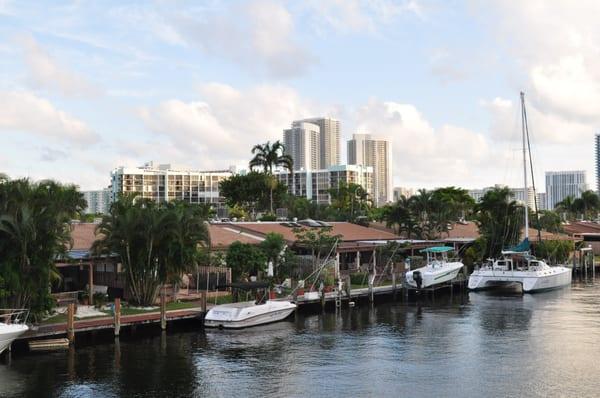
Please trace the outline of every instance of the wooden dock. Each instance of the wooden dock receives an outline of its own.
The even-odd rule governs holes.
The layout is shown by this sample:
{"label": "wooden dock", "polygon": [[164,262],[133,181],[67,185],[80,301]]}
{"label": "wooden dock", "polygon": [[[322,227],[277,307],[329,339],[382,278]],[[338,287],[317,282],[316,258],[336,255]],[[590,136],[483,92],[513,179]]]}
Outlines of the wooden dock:
{"label": "wooden dock", "polygon": [[[62,336],[68,336],[68,322],[43,325],[30,330],[20,337],[17,341],[26,341],[43,338]],[[93,331],[111,329],[115,329],[115,322],[114,317],[108,316],[106,317],[75,321],[73,327],[74,334]],[[138,325],[161,324],[161,312],[150,312],[148,313],[129,315],[121,315],[119,328],[129,327]],[[175,321],[197,319],[201,319],[205,314],[201,307],[178,310],[166,311],[166,320],[170,322]]]}
{"label": "wooden dock", "polygon": [[451,292],[458,288],[461,289],[466,289],[466,278],[459,277],[449,282],[432,287],[418,289],[405,284],[376,286],[351,289],[348,295],[347,291],[336,292],[328,292],[318,296],[309,298],[304,295],[296,297],[296,303],[299,308],[306,305],[322,304],[323,305],[330,302],[335,302],[338,306],[343,302],[351,302],[361,300],[365,300],[373,301],[378,297],[387,297],[396,296],[406,300],[412,295],[419,294],[435,295],[438,292],[448,290]]}

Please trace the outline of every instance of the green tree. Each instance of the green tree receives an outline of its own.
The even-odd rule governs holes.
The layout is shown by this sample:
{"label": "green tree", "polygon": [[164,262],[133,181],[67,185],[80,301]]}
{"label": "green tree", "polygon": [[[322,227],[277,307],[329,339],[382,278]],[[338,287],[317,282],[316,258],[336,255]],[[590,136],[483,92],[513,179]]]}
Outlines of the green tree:
{"label": "green tree", "polygon": [[52,181],[42,181],[34,183],[26,179],[10,180],[3,178],[0,182],[0,275],[4,283],[2,305],[11,308],[29,308],[35,319],[50,310],[54,304],[50,294],[51,283],[56,283],[61,279],[55,264],[57,257],[66,258],[68,248],[71,242],[70,235],[70,220],[78,217],[86,204],[81,193],[74,186],[62,185]]}
{"label": "green tree", "polygon": [[416,234],[418,234],[418,227],[416,217],[413,212],[412,201],[403,194],[396,202],[385,206],[384,209],[384,217],[387,227],[394,228],[399,235],[405,234],[406,237],[410,239]]}
{"label": "green tree", "polygon": [[294,229],[293,231],[296,237],[296,244],[301,247],[308,249],[310,251],[313,261],[313,269],[320,265],[322,257],[328,255],[341,238],[341,235],[332,235],[332,227],[320,227],[316,228],[304,227]]}
{"label": "green tree", "polygon": [[516,244],[520,238],[521,230],[523,226],[523,215],[524,208],[518,205],[516,201],[512,200],[512,194],[509,188],[504,187],[502,188],[495,188],[487,192],[476,206],[476,211],[475,215],[481,237],[484,238],[487,245],[484,255],[487,257],[497,257],[500,253],[502,249]]}
{"label": "green tree", "polygon": [[277,180],[272,174],[273,167],[281,166],[290,171],[291,172],[293,168],[293,161],[290,155],[285,154],[285,146],[279,141],[275,141],[272,145],[268,140],[267,143],[255,145],[251,151],[254,156],[249,162],[249,166],[252,171],[255,168],[262,168],[267,177],[266,181],[269,188],[270,196],[270,212],[274,214],[273,201],[273,192],[276,188],[278,184]]}
{"label": "green tree", "polygon": [[556,211],[560,213],[568,220],[572,220],[576,219],[577,215],[577,210],[578,205],[575,201],[575,198],[572,196],[567,196],[561,202],[556,203],[555,207]]}
{"label": "green tree", "polygon": [[269,208],[271,198],[276,203],[282,203],[287,194],[287,187],[283,184],[277,183],[272,190],[271,177],[266,174],[255,172],[251,172],[245,175],[235,175],[225,180],[220,182],[220,191],[229,207],[240,207],[249,213],[254,217],[257,211],[261,211]]}
{"label": "green tree", "polygon": [[266,256],[268,262],[272,262],[273,266],[274,277],[279,277],[279,269],[281,264],[284,259],[286,246],[286,242],[282,234],[274,233],[267,233],[264,240],[260,244],[260,248]]}
{"label": "green tree", "polygon": [[108,215],[104,216],[97,229],[101,238],[95,242],[93,248],[96,253],[115,253],[119,255],[127,276],[128,287],[135,303],[142,305],[153,305],[162,286],[169,282],[176,282],[183,272],[195,269],[199,260],[203,258],[202,247],[209,244],[209,236],[206,221],[210,214],[209,206],[188,204],[182,202],[157,204],[149,200],[127,195],[113,204]]}
{"label": "green tree", "polygon": [[228,267],[230,267],[232,271],[232,279],[235,281],[239,281],[244,279],[249,276],[258,276],[259,272],[264,272],[267,264],[267,257],[260,248],[254,245],[242,243],[238,241],[234,241],[228,248],[225,260]]}
{"label": "green tree", "polygon": [[369,215],[372,203],[367,192],[361,185],[353,183],[348,184],[342,181],[336,187],[329,189],[329,193],[331,200],[331,208],[336,215],[337,220],[356,223]]}
{"label": "green tree", "polygon": [[575,249],[574,242],[570,240],[547,240],[536,243],[535,247],[535,252],[538,257],[546,259],[553,264],[564,264]]}
{"label": "green tree", "polygon": [[537,222],[534,213],[530,219],[530,226],[544,230],[553,233],[558,233],[562,232],[562,227],[560,214],[554,211],[545,210],[538,212],[537,218],[538,216]]}

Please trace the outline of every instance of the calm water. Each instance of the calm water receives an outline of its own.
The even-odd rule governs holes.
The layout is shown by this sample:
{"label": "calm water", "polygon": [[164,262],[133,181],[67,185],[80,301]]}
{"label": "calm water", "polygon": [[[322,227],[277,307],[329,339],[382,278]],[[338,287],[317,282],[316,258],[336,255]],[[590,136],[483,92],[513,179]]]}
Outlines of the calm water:
{"label": "calm water", "polygon": [[594,285],[577,285],[570,289],[532,295],[506,297],[481,293],[420,304],[389,303],[345,309],[341,312],[299,316],[295,320],[236,332],[187,330],[162,335],[158,332],[114,344],[111,338],[105,345],[81,346],[71,351],[51,354],[20,354],[0,362],[0,396],[116,397],[225,396],[287,397],[292,396],[457,396],[468,397],[491,396],[600,396],[600,280]]}

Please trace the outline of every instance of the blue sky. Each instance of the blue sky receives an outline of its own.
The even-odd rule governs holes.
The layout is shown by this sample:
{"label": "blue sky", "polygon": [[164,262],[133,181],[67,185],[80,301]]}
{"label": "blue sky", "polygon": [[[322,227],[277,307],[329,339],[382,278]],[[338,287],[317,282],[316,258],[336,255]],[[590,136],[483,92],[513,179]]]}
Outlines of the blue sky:
{"label": "blue sky", "polygon": [[418,188],[452,185],[474,188],[497,184],[520,185],[518,92],[526,90],[533,137],[536,178],[541,182],[544,170],[588,169],[588,184],[594,185],[592,140],[600,114],[600,56],[597,51],[600,29],[593,17],[600,11],[594,2],[541,1],[513,2],[350,0],[279,1],[271,0],[185,2],[23,2],[0,0],[0,171],[13,177],[52,178],[80,185],[82,189],[97,189],[108,185],[110,170],[121,165],[135,166],[149,160],[187,165],[199,169],[222,169],[234,164],[242,166],[248,161],[252,145],[278,138],[293,119],[323,114],[342,120],[342,149],[353,132],[364,131],[393,140],[394,185]]}

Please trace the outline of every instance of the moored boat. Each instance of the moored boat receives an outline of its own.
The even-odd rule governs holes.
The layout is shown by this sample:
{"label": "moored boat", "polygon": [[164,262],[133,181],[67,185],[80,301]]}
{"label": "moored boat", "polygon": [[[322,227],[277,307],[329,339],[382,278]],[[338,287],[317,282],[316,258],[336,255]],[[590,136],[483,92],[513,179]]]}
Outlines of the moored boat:
{"label": "moored boat", "polygon": [[444,283],[455,279],[460,271],[464,267],[463,263],[457,260],[448,260],[448,252],[454,250],[450,247],[443,246],[431,247],[420,251],[427,254],[427,265],[423,267],[407,272],[405,278],[407,284],[413,287],[419,288],[425,288]]}
{"label": "moored boat", "polygon": [[229,328],[234,329],[245,328],[280,321],[288,317],[296,308],[296,304],[287,301],[267,300],[266,302],[258,304],[254,301],[243,302],[218,305],[207,312],[204,322],[205,327]]}
{"label": "moored boat", "polygon": [[2,309],[0,312],[0,353],[4,352],[10,345],[13,341],[23,334],[30,328],[25,324],[28,312],[27,310],[8,310]]}

